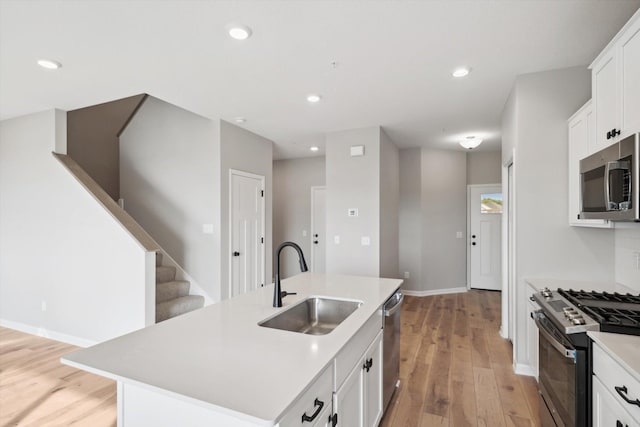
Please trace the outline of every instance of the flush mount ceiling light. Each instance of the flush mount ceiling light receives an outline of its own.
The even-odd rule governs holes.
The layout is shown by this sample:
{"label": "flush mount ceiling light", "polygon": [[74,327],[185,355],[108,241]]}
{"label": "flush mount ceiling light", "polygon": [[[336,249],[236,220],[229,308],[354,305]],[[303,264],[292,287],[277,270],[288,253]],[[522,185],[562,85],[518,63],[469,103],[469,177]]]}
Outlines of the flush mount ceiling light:
{"label": "flush mount ceiling light", "polygon": [[38,65],[44,68],[49,69],[57,69],[61,68],[62,64],[56,61],[47,59],[39,59],[37,62]]}
{"label": "flush mount ceiling light", "polygon": [[461,146],[469,150],[475,148],[481,144],[483,140],[474,136],[467,136],[465,139],[459,142]]}
{"label": "flush mount ceiling light", "polygon": [[237,123],[245,123],[246,121],[247,120],[243,117],[237,117],[233,120]]}
{"label": "flush mount ceiling light", "polygon": [[307,99],[308,102],[313,103],[317,103],[321,100],[321,96],[317,94],[309,94],[306,99]]}
{"label": "flush mount ceiling light", "polygon": [[459,67],[452,72],[453,77],[454,77],[458,78],[467,76],[470,72],[470,68],[466,67]]}
{"label": "flush mount ceiling light", "polygon": [[243,25],[233,24],[227,27],[229,36],[237,40],[244,40],[250,37],[252,33],[251,29],[247,26]]}
{"label": "flush mount ceiling light", "polygon": [[319,149],[320,148],[316,146],[312,146],[311,148],[310,146],[310,150],[314,152],[317,152]]}

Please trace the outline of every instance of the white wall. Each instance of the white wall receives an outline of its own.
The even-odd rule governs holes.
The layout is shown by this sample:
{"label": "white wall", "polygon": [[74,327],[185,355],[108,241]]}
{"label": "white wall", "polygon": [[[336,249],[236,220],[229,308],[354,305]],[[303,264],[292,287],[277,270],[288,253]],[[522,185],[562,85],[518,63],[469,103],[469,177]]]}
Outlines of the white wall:
{"label": "white wall", "polygon": [[380,136],[380,230],[380,246],[379,265],[381,277],[399,278],[399,191],[399,150],[385,132],[381,129]]}
{"label": "white wall", "polygon": [[[423,149],[421,153],[422,168],[421,175],[422,188],[421,195],[422,229],[422,291],[436,291],[459,288],[466,288],[466,212],[466,153],[462,151]],[[456,232],[462,232],[463,238],[456,238]]]}
{"label": "white wall", "polygon": [[[422,283],[422,211],[421,148],[410,148],[399,150],[399,166],[400,193],[399,204],[399,269],[404,280],[403,289],[411,291],[420,292],[424,290]],[[404,272],[409,272],[409,278],[404,278]]]}
{"label": "white wall", "polygon": [[617,223],[615,230],[615,278],[616,282],[640,292],[640,224],[634,223]]}
{"label": "white wall", "polygon": [[[292,241],[300,245],[309,267],[311,267],[311,186],[325,186],[325,157],[309,157],[307,158],[280,160],[273,162],[273,254],[281,242]],[[286,250],[282,252],[280,270],[282,279],[299,273],[298,257],[293,250]],[[307,235],[303,237],[303,231],[306,231]],[[321,237],[326,240],[326,235]]]}
{"label": "white wall", "polygon": [[[145,326],[145,252],[51,154],[54,148],[64,152],[66,119],[64,112],[51,110],[0,122],[0,324],[79,345],[86,345],[115,337]],[[46,312],[41,306],[46,302]]]}
{"label": "white wall", "polygon": [[[220,228],[219,201],[219,147],[217,122],[199,116],[153,97],[149,97],[139,110],[120,137],[120,194],[125,202],[125,209],[195,281],[212,300],[219,301],[221,297],[219,255]],[[203,234],[203,224],[214,224],[214,234]]]}
{"label": "white wall", "polygon": [[484,152],[480,151],[467,151],[467,184],[471,185],[488,184],[498,184],[501,182],[502,164],[500,151]]}
{"label": "white wall", "polygon": [[273,142],[265,138],[222,120],[220,120],[220,184],[221,228],[220,250],[222,295],[223,300],[229,297],[229,261],[231,254],[229,243],[229,170],[233,169],[265,176],[265,216],[266,220],[265,241],[265,267],[267,283],[272,283],[272,252],[273,238],[272,234],[273,174]]}
{"label": "white wall", "polygon": [[[380,128],[376,126],[367,128],[331,133],[326,136],[326,171],[327,247],[326,269],[327,273],[337,273],[373,276],[379,276],[380,232]],[[350,146],[364,145],[364,156],[354,157],[350,156]],[[358,208],[358,217],[347,217],[348,208]],[[370,246],[362,246],[361,237],[370,237]],[[334,236],[339,236],[340,243],[335,245]]]}
{"label": "white wall", "polygon": [[526,330],[526,288],[523,277],[533,276],[595,281],[610,281],[614,280],[613,235],[612,231],[567,226],[567,211],[568,185],[566,177],[568,151],[567,146],[567,120],[590,96],[591,75],[585,66],[524,75],[518,77],[503,116],[503,157],[508,158],[512,146],[515,150],[515,184],[516,202],[515,206],[516,248],[516,324],[515,363],[527,365]]}

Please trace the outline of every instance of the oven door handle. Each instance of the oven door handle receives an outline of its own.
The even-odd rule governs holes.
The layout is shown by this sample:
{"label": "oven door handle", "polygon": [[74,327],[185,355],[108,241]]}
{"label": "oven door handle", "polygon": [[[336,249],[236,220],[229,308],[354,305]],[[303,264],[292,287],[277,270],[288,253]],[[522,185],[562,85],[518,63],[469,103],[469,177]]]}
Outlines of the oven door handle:
{"label": "oven door handle", "polygon": [[569,349],[556,340],[551,333],[547,331],[546,327],[540,322],[539,318],[542,314],[538,313],[534,318],[534,320],[541,334],[547,339],[554,349],[555,349],[562,355],[567,358],[573,359],[575,364],[576,355],[575,349]]}

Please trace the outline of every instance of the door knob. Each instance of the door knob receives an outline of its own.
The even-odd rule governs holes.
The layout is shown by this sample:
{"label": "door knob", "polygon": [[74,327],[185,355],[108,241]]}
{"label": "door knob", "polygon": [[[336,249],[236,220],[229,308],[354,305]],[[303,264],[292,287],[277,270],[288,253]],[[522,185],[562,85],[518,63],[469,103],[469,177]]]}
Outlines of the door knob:
{"label": "door knob", "polygon": [[472,245],[475,246],[476,244],[476,242],[472,242]]}
{"label": "door knob", "polygon": [[233,254],[234,257],[236,257],[240,256],[240,252],[236,251],[234,251]]}

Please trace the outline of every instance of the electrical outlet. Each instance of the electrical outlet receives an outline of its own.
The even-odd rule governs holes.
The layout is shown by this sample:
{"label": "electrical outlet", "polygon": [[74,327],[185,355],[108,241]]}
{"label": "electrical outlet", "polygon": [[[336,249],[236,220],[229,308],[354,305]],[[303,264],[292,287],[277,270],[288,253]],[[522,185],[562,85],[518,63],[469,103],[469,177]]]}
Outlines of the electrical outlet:
{"label": "electrical outlet", "polygon": [[340,237],[339,235],[335,235],[334,238],[334,244],[339,245],[340,243]]}
{"label": "electrical outlet", "polygon": [[361,239],[361,245],[364,246],[370,246],[371,243],[370,238],[371,237],[366,236],[362,236]]}
{"label": "electrical outlet", "polygon": [[307,230],[302,230],[302,237],[307,237]]}
{"label": "electrical outlet", "polygon": [[41,310],[42,312],[46,312],[47,308],[47,304],[46,301],[43,300],[41,303]]}
{"label": "electrical outlet", "polygon": [[635,262],[635,266],[636,270],[640,270],[640,252],[634,252]]}
{"label": "electrical outlet", "polygon": [[409,279],[410,277],[410,273],[409,271],[405,271],[404,273],[404,277],[405,279]]}
{"label": "electrical outlet", "polygon": [[202,227],[202,232],[205,234],[213,234],[214,232],[214,228],[213,224],[203,224]]}
{"label": "electrical outlet", "polygon": [[462,231],[457,231],[456,234],[456,238],[458,239],[460,239],[464,236],[463,235]]}

